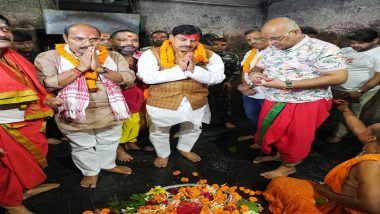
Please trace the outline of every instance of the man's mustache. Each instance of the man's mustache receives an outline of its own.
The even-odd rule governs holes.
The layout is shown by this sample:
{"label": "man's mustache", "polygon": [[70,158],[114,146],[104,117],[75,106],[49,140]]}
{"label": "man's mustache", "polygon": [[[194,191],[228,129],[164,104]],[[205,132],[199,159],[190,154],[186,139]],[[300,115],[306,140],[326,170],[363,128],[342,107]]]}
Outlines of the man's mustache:
{"label": "man's mustache", "polygon": [[131,48],[136,49],[136,47],[132,46],[119,46],[120,49]]}
{"label": "man's mustache", "polygon": [[0,36],[0,40],[6,40],[11,41],[11,39],[9,37],[5,36]]}

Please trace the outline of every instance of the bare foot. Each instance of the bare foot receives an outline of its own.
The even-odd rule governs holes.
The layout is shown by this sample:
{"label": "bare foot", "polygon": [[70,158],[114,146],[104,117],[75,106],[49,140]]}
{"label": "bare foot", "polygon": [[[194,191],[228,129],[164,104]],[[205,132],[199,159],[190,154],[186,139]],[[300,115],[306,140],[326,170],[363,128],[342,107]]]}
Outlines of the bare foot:
{"label": "bare foot", "polygon": [[254,136],[252,135],[247,135],[245,136],[241,136],[237,138],[237,141],[242,142],[240,141],[245,141],[254,139]]}
{"label": "bare foot", "polygon": [[127,148],[133,150],[141,150],[141,149],[136,143],[138,142],[127,142],[126,145]]}
{"label": "bare foot", "polygon": [[121,161],[125,162],[133,160],[133,157],[125,151],[127,150],[125,149],[123,144],[119,144],[117,150],[117,159]]}
{"label": "bare foot", "polygon": [[179,131],[177,132],[173,135],[173,138],[178,139],[180,135],[180,132]]}
{"label": "bare foot", "polygon": [[55,145],[62,143],[62,141],[58,139],[54,138],[48,138],[47,140],[48,144]]}
{"label": "bare foot", "polygon": [[193,162],[197,162],[201,161],[201,157],[195,153],[193,152],[187,152],[180,150],[178,150],[181,155],[182,155],[189,160]]}
{"label": "bare foot", "polygon": [[342,137],[337,136],[333,135],[334,136],[331,136],[325,140],[329,143],[338,143],[342,141]]}
{"label": "bare foot", "polygon": [[124,166],[117,166],[111,169],[106,170],[108,171],[122,174],[129,175],[132,173],[132,169],[128,167]]}
{"label": "bare foot", "polygon": [[261,149],[261,146],[257,144],[252,144],[248,147],[255,149]]}
{"label": "bare foot", "polygon": [[163,168],[167,166],[169,158],[169,157],[164,158],[158,157],[157,157],[154,162],[154,165],[159,168]]}
{"label": "bare foot", "polygon": [[142,149],[142,150],[147,152],[151,152],[155,150],[153,146],[147,145],[149,146],[144,146]]}
{"label": "bare foot", "polygon": [[84,176],[81,181],[81,183],[80,183],[82,187],[87,188],[96,188],[98,177],[98,175],[94,175],[96,176]]}
{"label": "bare foot", "polygon": [[5,207],[6,211],[5,214],[34,214],[24,206],[22,205],[20,205],[16,207]]}
{"label": "bare foot", "polygon": [[265,156],[258,156],[258,157],[254,159],[253,163],[256,164],[264,162],[273,161],[281,161],[281,157],[279,153],[278,153],[274,156],[269,156],[271,155]]}
{"label": "bare foot", "polygon": [[270,179],[281,176],[287,176],[296,172],[296,171],[295,167],[289,167],[282,165],[277,168],[277,169],[263,173],[259,174],[262,176],[267,179]]}
{"label": "bare foot", "polygon": [[226,122],[225,125],[225,126],[227,129],[231,129],[236,128],[236,124],[235,126],[234,124],[230,122]]}
{"label": "bare foot", "polygon": [[25,192],[24,193],[23,199],[26,199],[35,195],[51,190],[59,187],[60,185],[61,184],[53,183],[50,183],[46,184],[42,184],[32,189],[28,190]]}

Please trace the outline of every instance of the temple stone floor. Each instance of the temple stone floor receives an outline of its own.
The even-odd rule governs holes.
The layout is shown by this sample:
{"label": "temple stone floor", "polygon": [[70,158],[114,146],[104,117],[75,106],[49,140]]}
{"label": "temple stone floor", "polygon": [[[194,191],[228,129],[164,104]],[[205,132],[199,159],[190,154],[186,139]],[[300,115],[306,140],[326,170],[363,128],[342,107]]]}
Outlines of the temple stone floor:
{"label": "temple stone floor", "polygon": [[[212,126],[205,126],[203,132],[193,150],[202,157],[202,161],[198,163],[191,163],[180,155],[175,148],[176,140],[172,139],[172,152],[167,168],[157,168],[152,164],[156,156],[154,152],[131,151],[134,160],[123,164],[133,169],[133,173],[128,176],[101,171],[99,178],[97,189],[88,189],[80,187],[79,183],[82,177],[80,172],[73,163],[70,156],[70,146],[66,143],[55,145],[49,145],[48,162],[49,166],[45,171],[48,177],[46,182],[54,182],[62,184],[59,188],[33,197],[24,201],[24,205],[37,214],[79,214],[86,210],[105,207],[110,202],[127,200],[132,193],[142,193],[157,185],[165,186],[182,183],[177,176],[172,175],[173,170],[181,170],[183,176],[190,178],[189,183],[194,183],[201,178],[206,178],[209,183],[213,183],[243,186],[256,190],[264,190],[269,181],[258,174],[278,167],[278,162],[254,164],[251,162],[261,151],[248,148],[252,141],[237,142],[237,136],[248,134],[248,123],[244,119],[244,115],[239,94],[237,92],[233,98],[233,109],[234,121],[238,128],[228,130],[222,127]],[[329,120],[318,130],[316,136],[311,153],[298,167],[293,177],[321,181],[326,173],[335,165],[356,155],[361,149],[360,143],[351,135],[347,136],[342,143],[330,144],[323,141],[329,135],[332,129],[331,123],[337,122]],[[144,144],[149,143],[147,130],[140,135],[139,143]],[[199,177],[190,176],[193,171],[199,172]],[[259,198],[265,208],[265,201]],[[269,213],[266,209],[263,213]]]}

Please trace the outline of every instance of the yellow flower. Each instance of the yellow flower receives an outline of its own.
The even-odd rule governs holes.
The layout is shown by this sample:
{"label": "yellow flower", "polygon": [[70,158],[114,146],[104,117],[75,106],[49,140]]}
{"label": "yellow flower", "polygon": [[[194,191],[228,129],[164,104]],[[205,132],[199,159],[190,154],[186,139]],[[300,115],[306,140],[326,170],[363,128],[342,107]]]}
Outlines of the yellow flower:
{"label": "yellow flower", "polygon": [[166,192],[166,191],[163,187],[159,186],[155,186],[155,187],[150,189],[148,193],[150,195],[156,195],[165,194]]}
{"label": "yellow flower", "polygon": [[[171,68],[175,66],[175,54],[173,49],[169,40],[166,40],[161,46],[159,50],[160,60],[160,65],[166,69]],[[198,43],[197,47],[194,52],[193,57],[196,64],[201,63],[208,63],[209,61],[207,57],[207,53],[205,48],[204,47],[201,43]]]}

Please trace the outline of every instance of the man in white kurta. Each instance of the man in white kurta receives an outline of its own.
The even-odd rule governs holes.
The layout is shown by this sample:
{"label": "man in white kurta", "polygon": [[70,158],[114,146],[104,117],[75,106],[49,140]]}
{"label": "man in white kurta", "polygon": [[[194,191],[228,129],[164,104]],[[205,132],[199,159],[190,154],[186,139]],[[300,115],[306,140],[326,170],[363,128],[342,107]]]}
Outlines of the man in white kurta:
{"label": "man in white kurta", "polygon": [[207,97],[208,93],[207,86],[220,83],[225,78],[223,60],[216,54],[206,49],[198,42],[201,35],[201,31],[198,27],[190,25],[181,25],[174,28],[170,37],[161,47],[144,52],[138,63],[138,71],[137,76],[146,84],[151,85],[148,92],[148,98],[146,107],[150,122],[150,139],[155,148],[158,157],[156,159],[154,163],[157,167],[166,167],[171,152],[169,142],[169,132],[172,125],[180,124],[180,135],[177,148],[181,154],[191,161],[196,162],[202,160],[199,156],[191,151],[201,132],[201,126],[202,122],[209,123],[210,119],[210,113],[207,101]]}

